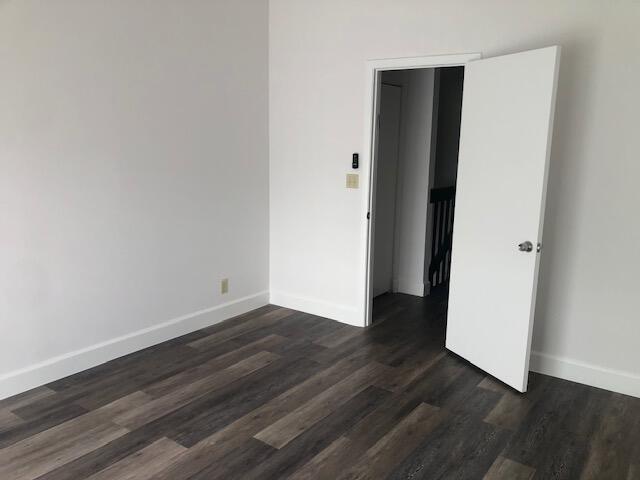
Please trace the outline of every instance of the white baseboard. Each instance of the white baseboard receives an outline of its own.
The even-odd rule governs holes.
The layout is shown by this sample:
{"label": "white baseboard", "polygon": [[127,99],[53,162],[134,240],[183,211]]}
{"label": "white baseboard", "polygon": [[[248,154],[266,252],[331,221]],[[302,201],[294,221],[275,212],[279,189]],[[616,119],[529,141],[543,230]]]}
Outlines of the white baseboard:
{"label": "white baseboard", "polygon": [[530,370],[540,373],[600,388],[640,398],[640,375],[634,373],[606,368],[578,361],[534,351],[531,353]]}
{"label": "white baseboard", "polygon": [[268,304],[269,293],[264,291],[219,305],[184,315],[159,324],[71,352],[44,361],[0,376],[0,399],[11,396],[90,368],[114,359],[171,339],[220,322]]}
{"label": "white baseboard", "polygon": [[364,326],[364,314],[358,309],[306,297],[302,297],[281,292],[276,292],[272,291],[270,295],[270,303],[284,307],[327,318],[351,325],[362,327]]}
{"label": "white baseboard", "polygon": [[[0,375],[0,399],[11,396],[90,368],[114,359],[223,321],[234,316],[242,314],[270,303],[339,321],[350,325],[363,326],[363,314],[357,309],[306,297],[302,297],[280,292],[270,292],[265,291],[213,307],[190,313],[150,327],[94,345],[49,359],[27,367]],[[538,352],[532,352],[530,366],[532,371],[613,391],[640,398],[640,375],[634,373],[600,367],[595,365]]]}
{"label": "white baseboard", "polygon": [[423,282],[419,282],[411,281],[404,279],[400,278],[392,279],[393,289],[394,292],[406,294],[423,297],[425,296],[427,289],[427,285]]}

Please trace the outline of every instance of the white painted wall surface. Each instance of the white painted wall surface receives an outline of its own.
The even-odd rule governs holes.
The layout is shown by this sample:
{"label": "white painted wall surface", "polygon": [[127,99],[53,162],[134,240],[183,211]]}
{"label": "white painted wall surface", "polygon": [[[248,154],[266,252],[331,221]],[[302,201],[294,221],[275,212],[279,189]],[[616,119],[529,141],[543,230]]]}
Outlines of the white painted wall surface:
{"label": "white painted wall surface", "polygon": [[400,163],[396,207],[396,238],[394,244],[394,291],[419,296],[424,296],[424,273],[428,199],[434,87],[434,69],[419,69],[406,72],[407,93],[403,105],[402,137],[400,149]]}
{"label": "white painted wall surface", "polygon": [[[435,74],[434,68],[413,70],[382,72],[382,80],[402,87],[400,133],[395,163],[389,164],[389,154],[380,153],[377,169],[377,184],[375,214],[375,241],[373,267],[374,271],[373,296],[390,290],[383,280],[388,277],[394,292],[424,296],[424,271],[427,228],[427,216],[433,107],[434,80]],[[393,108],[385,96],[392,87],[382,84],[381,114],[379,138],[381,147],[390,134],[384,131],[385,123],[384,118],[385,108]],[[392,261],[392,271],[387,273],[385,266],[390,256]],[[394,208],[393,214],[387,211],[390,206]],[[393,237],[384,236],[389,232]],[[395,196],[390,201],[389,194]]]}
{"label": "white painted wall surface", "polygon": [[638,287],[640,228],[637,221],[640,138],[637,134],[640,75],[640,3],[630,0],[616,2],[552,0],[461,2],[406,0],[400,2],[358,1],[270,0],[270,200],[271,281],[272,299],[360,325],[358,306],[361,295],[361,236],[368,201],[359,191],[344,189],[344,174],[349,171],[351,153],[363,149],[364,71],[366,59],[480,51],[486,57],[557,44],[563,48],[551,161],[543,253],[534,334],[532,367],[546,372],[640,395],[640,333]]}
{"label": "white painted wall surface", "polygon": [[383,78],[380,89],[381,93],[378,129],[378,142],[376,160],[375,192],[376,200],[372,216],[375,226],[373,248],[373,297],[392,291],[393,283],[394,257],[394,243],[396,228],[396,200],[400,151],[402,106],[404,94],[402,83],[386,84]]}
{"label": "white painted wall surface", "polygon": [[[268,301],[268,62],[267,39],[268,10],[266,1],[98,0],[0,1],[0,339],[0,397],[70,373],[200,327]],[[230,279],[230,294],[221,297],[219,283],[224,276]]]}

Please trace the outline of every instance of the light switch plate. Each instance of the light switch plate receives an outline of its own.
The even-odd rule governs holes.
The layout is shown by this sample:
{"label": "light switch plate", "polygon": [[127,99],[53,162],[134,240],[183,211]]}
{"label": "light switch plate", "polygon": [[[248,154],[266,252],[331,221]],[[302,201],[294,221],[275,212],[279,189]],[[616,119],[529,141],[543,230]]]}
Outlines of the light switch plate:
{"label": "light switch plate", "polygon": [[347,174],[346,177],[346,187],[349,188],[354,189],[358,189],[359,187],[359,175],[357,174]]}
{"label": "light switch plate", "polygon": [[221,280],[221,294],[227,294],[229,290],[229,280],[226,278]]}

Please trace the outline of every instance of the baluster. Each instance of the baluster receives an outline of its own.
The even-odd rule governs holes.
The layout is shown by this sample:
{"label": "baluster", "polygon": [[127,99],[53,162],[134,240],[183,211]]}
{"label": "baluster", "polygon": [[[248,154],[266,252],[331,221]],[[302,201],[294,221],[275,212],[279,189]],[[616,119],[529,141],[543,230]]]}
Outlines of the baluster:
{"label": "baluster", "polygon": [[[440,207],[440,203],[436,201],[434,204],[434,213],[432,237],[432,246],[430,267],[433,267],[437,252],[437,234],[439,221]],[[430,279],[432,286],[436,286],[436,280],[437,276],[434,268],[430,268]]]}
{"label": "baluster", "polygon": [[448,205],[448,201],[444,199],[443,206],[444,214],[442,220],[441,236],[440,241],[442,255],[440,255],[440,263],[439,267],[440,273],[440,278],[438,284],[442,284],[446,279],[445,274],[445,268],[446,246],[447,224],[448,216],[449,212]]}

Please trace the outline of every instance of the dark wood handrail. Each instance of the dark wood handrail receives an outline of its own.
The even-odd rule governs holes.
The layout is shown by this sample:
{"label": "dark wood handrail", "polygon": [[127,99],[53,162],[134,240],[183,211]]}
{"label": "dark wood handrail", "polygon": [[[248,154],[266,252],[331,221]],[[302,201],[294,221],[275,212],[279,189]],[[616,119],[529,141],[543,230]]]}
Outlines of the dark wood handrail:
{"label": "dark wood handrail", "polygon": [[432,189],[430,193],[430,201],[433,205],[432,240],[431,245],[431,259],[428,272],[430,284],[432,288],[442,285],[448,281],[450,272],[452,240],[453,224],[455,205],[455,185],[450,187],[438,188]]}

